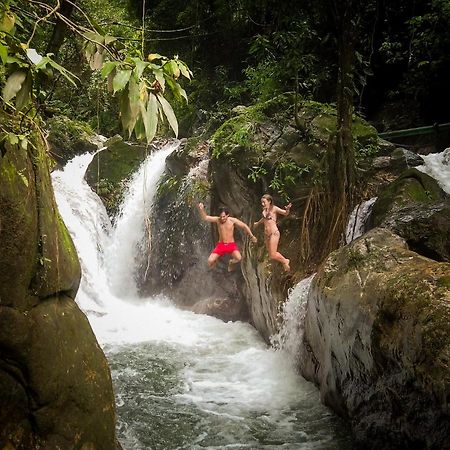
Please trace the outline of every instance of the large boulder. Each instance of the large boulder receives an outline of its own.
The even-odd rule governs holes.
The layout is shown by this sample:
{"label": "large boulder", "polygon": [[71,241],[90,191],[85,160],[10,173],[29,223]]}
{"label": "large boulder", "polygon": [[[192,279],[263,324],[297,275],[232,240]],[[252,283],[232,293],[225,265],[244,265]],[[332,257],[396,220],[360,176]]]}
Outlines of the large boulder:
{"label": "large boulder", "polygon": [[114,399],[110,374],[106,359],[98,344],[86,318],[74,301],[81,275],[79,261],[70,236],[58,213],[53,194],[45,145],[36,134],[28,141],[17,137],[19,126],[13,119],[2,113],[2,123],[11,130],[10,137],[1,143],[0,154],[0,398],[0,448],[30,449],[34,448],[53,449],[92,448],[109,450],[116,448]]}
{"label": "large boulder", "polygon": [[450,412],[448,400],[450,393],[450,264],[436,262],[409,250],[404,240],[385,229],[376,228],[347,246],[332,253],[319,270],[312,284],[308,300],[304,328],[303,341],[299,352],[301,370],[304,376],[319,386],[323,401],[344,416],[350,419],[356,439],[364,444],[364,448],[402,449],[416,448],[439,449],[450,448]]}
{"label": "large boulder", "polygon": [[368,229],[379,227],[387,228],[405,239],[411,249],[423,255],[439,261],[450,262],[450,198],[439,186],[437,182],[428,175],[415,169],[408,169],[381,192],[373,206],[371,215],[368,221]]}

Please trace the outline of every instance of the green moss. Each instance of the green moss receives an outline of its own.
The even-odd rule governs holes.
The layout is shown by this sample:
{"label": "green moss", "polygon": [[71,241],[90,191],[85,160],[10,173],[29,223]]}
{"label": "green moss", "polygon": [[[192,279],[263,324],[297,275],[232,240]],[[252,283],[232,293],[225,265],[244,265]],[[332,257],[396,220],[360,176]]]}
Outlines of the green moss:
{"label": "green moss", "polygon": [[438,286],[444,287],[450,290],[450,276],[443,276],[445,277],[440,277],[437,281]]}
{"label": "green moss", "polygon": [[374,226],[380,225],[389,212],[398,208],[415,203],[429,203],[443,199],[445,195],[435,180],[426,174],[421,172],[416,169],[409,169],[387,187],[379,196],[373,208],[371,219]]}
{"label": "green moss", "polygon": [[260,112],[260,106],[246,108],[244,113],[225,121],[213,135],[211,139],[212,149],[212,156],[215,158],[223,157],[231,158],[242,151],[246,151],[246,154],[257,152],[260,146],[256,145],[255,138],[255,134],[258,124],[262,123],[267,118]]}

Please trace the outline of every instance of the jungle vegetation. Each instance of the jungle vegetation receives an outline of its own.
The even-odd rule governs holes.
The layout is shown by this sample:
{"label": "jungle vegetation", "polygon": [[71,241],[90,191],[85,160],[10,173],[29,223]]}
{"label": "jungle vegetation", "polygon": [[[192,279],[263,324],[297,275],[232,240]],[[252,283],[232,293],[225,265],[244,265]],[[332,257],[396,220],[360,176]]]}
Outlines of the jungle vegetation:
{"label": "jungle vegetation", "polygon": [[328,164],[333,180],[323,201],[333,227],[328,233],[339,235],[353,199],[356,181],[355,156],[352,139],[352,115],[356,112],[372,122],[380,131],[449,121],[450,29],[450,0],[366,0],[153,0],[0,0],[0,78],[2,111],[20,118],[21,130],[19,134],[1,125],[0,138],[11,146],[26,145],[27,126],[44,129],[49,118],[63,116],[88,124],[93,130],[110,136],[121,131],[137,139],[151,141],[157,131],[168,133],[166,122],[175,134],[189,137],[209,121],[223,122],[233,107],[266,101],[284,93],[291,93],[295,99],[306,99],[335,104],[337,112],[337,131],[330,145]]}

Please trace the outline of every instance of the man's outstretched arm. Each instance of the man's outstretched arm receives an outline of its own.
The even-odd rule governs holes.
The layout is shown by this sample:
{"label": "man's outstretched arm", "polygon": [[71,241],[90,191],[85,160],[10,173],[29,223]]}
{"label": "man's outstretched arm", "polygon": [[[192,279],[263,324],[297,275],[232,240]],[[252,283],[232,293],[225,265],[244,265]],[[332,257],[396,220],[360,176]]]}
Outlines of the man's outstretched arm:
{"label": "man's outstretched arm", "polygon": [[218,217],[216,216],[211,216],[207,215],[203,203],[199,203],[197,206],[198,209],[202,220],[209,222],[216,222],[218,221]]}
{"label": "man's outstretched arm", "polygon": [[234,218],[233,219],[234,224],[245,231],[250,238],[251,238],[252,242],[257,242],[257,240],[256,236],[254,236],[251,230],[248,225],[238,219]]}

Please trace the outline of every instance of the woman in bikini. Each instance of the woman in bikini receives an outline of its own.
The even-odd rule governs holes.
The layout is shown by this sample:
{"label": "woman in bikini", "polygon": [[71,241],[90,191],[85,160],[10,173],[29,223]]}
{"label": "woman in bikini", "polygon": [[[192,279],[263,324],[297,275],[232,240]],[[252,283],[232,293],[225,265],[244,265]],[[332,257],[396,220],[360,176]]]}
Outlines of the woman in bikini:
{"label": "woman in bikini", "polygon": [[287,273],[290,269],[289,264],[290,260],[286,258],[277,250],[280,237],[280,233],[277,226],[277,214],[286,216],[290,213],[291,203],[289,203],[284,210],[274,205],[272,196],[266,194],[261,197],[261,204],[263,208],[262,213],[262,217],[259,221],[254,223],[254,227],[257,227],[260,223],[264,223],[264,228],[265,242],[269,255],[270,259],[280,262]]}

